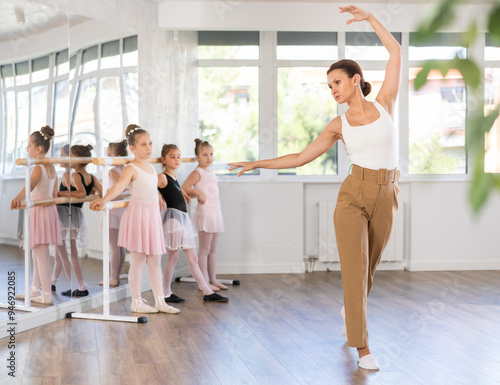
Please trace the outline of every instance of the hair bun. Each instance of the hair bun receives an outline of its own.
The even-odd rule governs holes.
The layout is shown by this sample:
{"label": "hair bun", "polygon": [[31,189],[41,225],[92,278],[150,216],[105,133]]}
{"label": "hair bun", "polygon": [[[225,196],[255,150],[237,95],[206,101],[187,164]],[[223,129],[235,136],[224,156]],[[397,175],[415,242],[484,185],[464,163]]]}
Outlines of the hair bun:
{"label": "hair bun", "polygon": [[194,142],[197,144],[201,143],[203,141],[201,139],[197,138],[193,140],[195,141]]}
{"label": "hair bun", "polygon": [[41,134],[45,140],[50,140],[53,138],[54,134],[54,128],[53,130],[50,126],[46,125],[41,128],[40,131]]}
{"label": "hair bun", "polygon": [[366,96],[370,94],[372,87],[370,83],[368,82],[363,82],[362,91],[364,96]]}
{"label": "hair bun", "polygon": [[121,140],[123,141],[117,142],[119,143],[126,148],[128,144],[128,140],[126,139]]}
{"label": "hair bun", "polygon": [[87,147],[90,152],[93,148],[94,147],[90,144],[89,144],[85,147]]}

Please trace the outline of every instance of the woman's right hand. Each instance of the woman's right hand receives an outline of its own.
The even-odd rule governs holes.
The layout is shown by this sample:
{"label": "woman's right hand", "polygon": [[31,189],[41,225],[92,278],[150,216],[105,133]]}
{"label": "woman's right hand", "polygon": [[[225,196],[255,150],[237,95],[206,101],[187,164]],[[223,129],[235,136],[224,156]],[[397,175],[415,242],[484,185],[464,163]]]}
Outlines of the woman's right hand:
{"label": "woman's right hand", "polygon": [[248,171],[250,171],[256,168],[255,166],[255,162],[232,162],[234,163],[230,163],[226,164],[231,167],[227,170],[229,171],[236,170],[234,169],[240,168],[242,169],[237,173],[238,177],[242,175],[244,173]]}

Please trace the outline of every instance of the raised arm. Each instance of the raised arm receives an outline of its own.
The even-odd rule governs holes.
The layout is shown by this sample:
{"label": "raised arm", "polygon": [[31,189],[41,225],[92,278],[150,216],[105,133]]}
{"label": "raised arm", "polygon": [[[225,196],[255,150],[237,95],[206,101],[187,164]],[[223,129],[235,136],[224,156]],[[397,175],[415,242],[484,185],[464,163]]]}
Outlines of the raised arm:
{"label": "raised arm", "polygon": [[243,168],[238,172],[237,176],[241,176],[245,172],[250,171],[257,168],[276,169],[300,167],[314,160],[329,150],[341,137],[341,122],[340,117],[336,117],[327,125],[317,138],[312,141],[305,149],[300,152],[286,155],[276,158],[251,162],[241,162],[227,163],[230,166],[229,171],[239,168]]}
{"label": "raised arm", "polygon": [[345,7],[339,7],[341,13],[347,12],[351,14],[354,18],[347,21],[346,24],[366,20],[373,29],[389,53],[389,59],[386,66],[386,70],[384,80],[376,99],[392,116],[393,114],[394,105],[399,91],[401,78],[402,54],[402,49],[400,45],[392,35],[380,21],[372,14],[352,5]]}

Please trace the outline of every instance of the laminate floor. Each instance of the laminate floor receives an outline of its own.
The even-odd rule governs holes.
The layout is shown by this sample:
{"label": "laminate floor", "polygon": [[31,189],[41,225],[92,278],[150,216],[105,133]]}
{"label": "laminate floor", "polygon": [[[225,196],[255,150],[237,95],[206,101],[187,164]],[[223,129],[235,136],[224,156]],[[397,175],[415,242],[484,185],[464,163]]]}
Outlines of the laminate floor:
{"label": "laminate floor", "polygon": [[[340,332],[342,321],[339,313],[342,302],[340,272],[319,272],[299,274],[235,275],[230,277],[241,281],[241,286],[231,286],[225,294],[231,299],[228,303],[204,303],[195,283],[173,283],[174,293],[187,299],[178,315],[151,314],[146,324],[66,319],[21,333],[16,336],[16,379],[7,377],[8,339],[0,339],[0,384],[121,384],[272,384],[285,385],[314,384],[399,385],[500,384],[500,271],[422,272],[378,271],[369,299],[369,319],[370,347],[380,363],[381,371],[371,372],[357,368],[355,350],[346,346]],[[130,298],[111,304],[111,314],[129,315]],[[153,302],[153,293],[147,292],[142,296]]]}

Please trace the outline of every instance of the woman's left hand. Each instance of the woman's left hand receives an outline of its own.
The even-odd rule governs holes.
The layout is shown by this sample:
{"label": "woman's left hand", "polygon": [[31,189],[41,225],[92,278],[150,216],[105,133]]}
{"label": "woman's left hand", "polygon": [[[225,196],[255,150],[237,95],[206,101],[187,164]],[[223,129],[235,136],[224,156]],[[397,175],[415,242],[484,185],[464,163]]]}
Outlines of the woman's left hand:
{"label": "woman's left hand", "polygon": [[340,11],[340,13],[346,13],[344,12],[350,13],[353,17],[354,18],[349,20],[345,23],[348,25],[354,22],[359,22],[368,19],[369,15],[371,14],[367,12],[358,7],[353,5],[348,5],[350,6],[343,7],[339,7]]}

